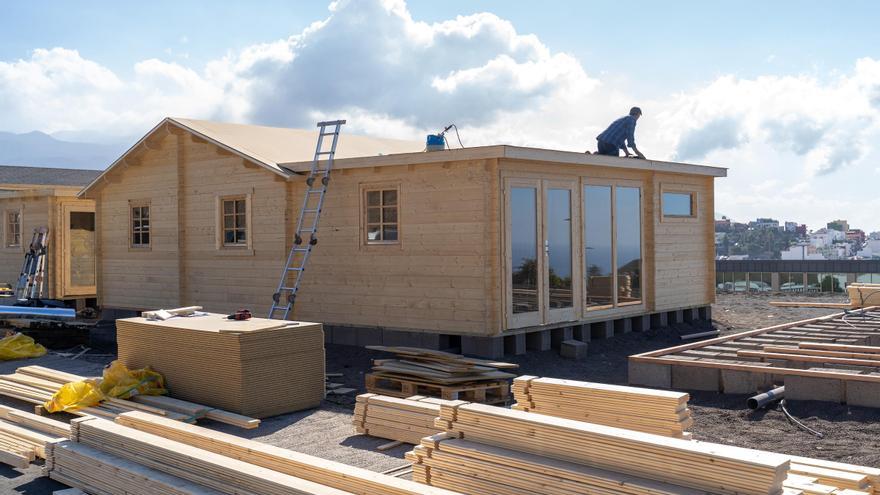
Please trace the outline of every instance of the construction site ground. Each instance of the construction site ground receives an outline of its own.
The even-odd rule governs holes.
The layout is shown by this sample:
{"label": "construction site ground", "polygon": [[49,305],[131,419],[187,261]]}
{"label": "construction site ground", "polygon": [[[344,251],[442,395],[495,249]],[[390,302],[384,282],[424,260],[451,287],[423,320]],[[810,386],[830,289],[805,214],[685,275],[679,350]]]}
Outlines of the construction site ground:
{"label": "construction site ground", "polygon": [[[880,467],[880,454],[876,439],[880,437],[880,410],[820,402],[791,402],[787,409],[809,427],[825,434],[824,438],[818,438],[790,424],[779,410],[749,411],[745,404],[747,396],[692,392],[690,402],[695,423],[691,429],[696,439],[791,454]],[[404,465],[403,455],[411,446],[404,445],[380,453],[375,448],[389,441],[356,435],[351,424],[355,393],[344,396],[330,396],[320,408],[266,419],[257,430],[245,430],[212,422],[200,422],[205,426],[321,457],[381,472]],[[587,360],[576,361],[560,358],[557,351],[535,352],[506,359],[520,364],[519,374],[524,374],[620,384],[626,384],[627,355],[681,344],[679,335],[703,331],[707,328],[681,325],[665,329],[616,336],[612,339],[591,341]],[[725,334],[830,314],[836,310],[804,308],[777,308],[769,305],[770,300],[805,300],[828,302],[845,302],[843,296],[721,294],[713,308],[714,325]],[[327,345],[327,372],[344,374],[331,380],[363,392],[364,374],[368,372],[373,358],[380,357],[380,353],[360,348]],[[52,353],[41,358],[0,363],[0,373],[9,373],[28,363],[84,375],[98,375],[104,365],[112,361],[113,355],[85,354],[75,359]],[[41,468],[35,464],[23,471],[0,464],[0,493],[49,494],[65,486],[42,477]],[[0,403],[32,410],[31,405],[0,397]]]}

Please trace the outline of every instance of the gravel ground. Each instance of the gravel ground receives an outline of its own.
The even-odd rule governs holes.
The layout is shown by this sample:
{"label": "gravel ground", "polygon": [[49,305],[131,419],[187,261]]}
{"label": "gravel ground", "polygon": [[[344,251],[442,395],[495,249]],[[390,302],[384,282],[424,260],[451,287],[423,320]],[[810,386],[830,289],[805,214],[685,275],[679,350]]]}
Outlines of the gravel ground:
{"label": "gravel ground", "polygon": [[[794,402],[787,407],[793,415],[812,428],[824,433],[825,437],[820,439],[798,429],[787,422],[781,411],[774,410],[754,412],[745,407],[746,396],[693,392],[690,401],[695,421],[692,431],[697,439],[779,452],[880,467],[880,451],[877,440],[880,436],[880,411],[820,402]],[[350,422],[354,399],[352,395],[330,398],[318,409],[265,419],[259,429],[249,431],[211,422],[199,423],[205,426],[325,458],[377,471],[383,471],[404,465],[403,455],[410,447],[404,446],[378,453],[374,448],[388,441],[355,435]],[[685,324],[657,331],[619,335],[611,339],[590,342],[589,359],[582,361],[561,360],[556,351],[536,352],[507,359],[520,365],[519,374],[525,374],[622,384],[626,384],[627,356],[680,344],[679,335],[705,330],[706,326],[696,327]],[[733,294],[720,296],[713,308],[714,325],[724,333],[736,332],[829,314],[834,310],[806,308],[778,308],[768,305],[769,300],[803,300],[804,296],[774,296]],[[369,368],[370,360],[383,354],[361,348],[327,345],[327,371],[344,375],[332,380],[363,391],[364,374]],[[49,494],[64,487],[41,476],[40,466],[34,465],[24,471],[0,465],[0,493]],[[53,355],[37,359],[0,363],[0,373],[8,373],[25,364],[37,364],[80,374],[97,374],[112,357],[86,355],[75,360]],[[809,297],[816,301],[844,302],[844,297]],[[30,410],[30,406],[0,397],[0,402]]]}

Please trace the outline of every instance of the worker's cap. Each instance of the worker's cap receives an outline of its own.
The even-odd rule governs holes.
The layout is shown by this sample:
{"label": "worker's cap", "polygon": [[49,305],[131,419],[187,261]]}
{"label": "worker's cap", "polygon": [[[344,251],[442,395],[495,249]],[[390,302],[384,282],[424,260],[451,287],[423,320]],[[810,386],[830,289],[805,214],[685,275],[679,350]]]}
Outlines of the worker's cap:
{"label": "worker's cap", "polygon": [[630,110],[629,115],[633,116],[638,115],[642,115],[642,110],[638,107],[632,107]]}

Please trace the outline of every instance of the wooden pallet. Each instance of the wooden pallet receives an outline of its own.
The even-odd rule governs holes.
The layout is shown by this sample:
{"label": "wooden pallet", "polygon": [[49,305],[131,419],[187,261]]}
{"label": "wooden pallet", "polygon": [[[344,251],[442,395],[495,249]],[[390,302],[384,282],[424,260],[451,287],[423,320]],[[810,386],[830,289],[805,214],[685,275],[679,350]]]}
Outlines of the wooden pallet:
{"label": "wooden pallet", "polygon": [[461,400],[489,404],[506,404],[510,395],[510,384],[506,381],[494,381],[464,384],[447,385],[432,383],[378,373],[368,373],[365,378],[367,392],[401,398],[406,398],[416,395],[422,395],[436,397],[447,400]]}

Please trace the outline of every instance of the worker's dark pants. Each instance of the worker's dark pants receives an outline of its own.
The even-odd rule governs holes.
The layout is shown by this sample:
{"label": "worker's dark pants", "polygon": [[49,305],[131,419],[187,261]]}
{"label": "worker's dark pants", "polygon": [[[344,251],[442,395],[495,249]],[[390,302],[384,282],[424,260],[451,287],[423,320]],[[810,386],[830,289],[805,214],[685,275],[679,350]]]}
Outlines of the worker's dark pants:
{"label": "worker's dark pants", "polygon": [[597,140],[598,148],[598,154],[602,155],[615,156],[619,156],[619,147],[612,145],[600,140]]}

